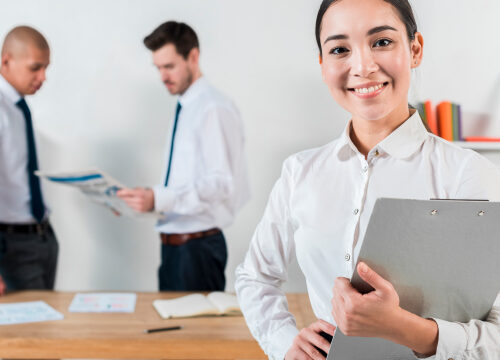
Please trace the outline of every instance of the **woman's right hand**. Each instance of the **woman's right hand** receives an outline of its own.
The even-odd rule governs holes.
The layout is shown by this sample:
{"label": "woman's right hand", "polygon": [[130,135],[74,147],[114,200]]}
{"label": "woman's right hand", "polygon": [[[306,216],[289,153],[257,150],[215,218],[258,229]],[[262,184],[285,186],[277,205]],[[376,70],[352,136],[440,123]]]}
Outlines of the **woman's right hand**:
{"label": "woman's right hand", "polygon": [[318,320],[307,327],[302,329],[295,338],[291,347],[285,355],[285,360],[307,360],[311,359],[316,360],[324,360],[325,358],[316,348],[322,349],[327,354],[331,346],[329,342],[318,333],[324,332],[333,336],[336,328],[332,325],[322,320]]}

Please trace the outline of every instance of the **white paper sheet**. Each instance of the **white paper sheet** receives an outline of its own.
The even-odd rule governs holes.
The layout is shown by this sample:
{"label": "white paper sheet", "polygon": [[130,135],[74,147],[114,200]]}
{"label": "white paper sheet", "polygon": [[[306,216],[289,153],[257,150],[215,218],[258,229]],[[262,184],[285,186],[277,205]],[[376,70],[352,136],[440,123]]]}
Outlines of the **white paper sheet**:
{"label": "white paper sheet", "polygon": [[137,296],[133,293],[76,293],[69,308],[69,312],[78,312],[117,313],[133,313],[135,309],[135,305]]}
{"label": "white paper sheet", "polygon": [[61,320],[65,317],[60,313],[43,301],[34,301],[32,302],[20,302],[16,303],[0,304],[0,325],[7,325],[44,321]]}

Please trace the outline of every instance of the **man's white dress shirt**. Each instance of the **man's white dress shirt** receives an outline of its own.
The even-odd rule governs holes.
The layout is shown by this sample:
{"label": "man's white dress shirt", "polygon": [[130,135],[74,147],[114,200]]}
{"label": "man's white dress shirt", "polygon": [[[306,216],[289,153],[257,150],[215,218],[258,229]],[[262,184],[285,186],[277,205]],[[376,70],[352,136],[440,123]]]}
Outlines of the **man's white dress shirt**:
{"label": "man's white dress shirt", "polygon": [[36,221],[32,215],[31,210],[31,196],[28,177],[28,155],[25,118],[21,110],[15,105],[21,98],[20,94],[0,75],[0,223],[7,223],[11,224],[22,223],[35,223]]}
{"label": "man's white dress shirt", "polygon": [[[348,126],[340,138],[322,147],[295,154],[285,161],[281,176],[273,188],[263,217],[256,230],[244,261],[237,269],[236,291],[247,322],[252,333],[271,359],[283,359],[298,332],[293,316],[289,313],[285,296],[280,286],[287,278],[287,266],[295,255],[306,279],[308,292],[313,310],[317,317],[335,325],[330,302],[335,278],[352,276],[370,216],[376,199],[383,197],[422,199],[439,198],[500,200],[500,172],[496,167],[474,151],[461,148],[427,132],[417,112],[368,153],[367,159],[359,152],[350,139]],[[467,324],[453,323],[437,319],[439,338],[436,359],[500,359],[500,297],[498,297],[487,321],[474,320]]]}
{"label": "man's white dress shirt", "polygon": [[164,184],[170,151],[171,134],[167,142],[167,152],[165,160],[165,174],[160,185],[154,187],[155,210],[165,213],[165,217],[157,223],[156,230],[162,233],[187,233],[201,231],[216,227],[223,228],[232,223],[236,212],[248,201],[250,195],[244,147],[245,138],[243,124],[239,113],[232,101],[222,94],[201,77],[191,85],[183,95],[178,98],[182,107],[180,112],[176,131],[169,182],[166,188]]}

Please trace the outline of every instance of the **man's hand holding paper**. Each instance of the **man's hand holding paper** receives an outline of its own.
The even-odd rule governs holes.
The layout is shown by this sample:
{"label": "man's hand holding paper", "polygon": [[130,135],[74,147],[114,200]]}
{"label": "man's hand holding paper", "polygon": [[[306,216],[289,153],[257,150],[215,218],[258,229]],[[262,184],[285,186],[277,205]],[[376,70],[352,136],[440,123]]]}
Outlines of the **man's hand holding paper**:
{"label": "man's hand holding paper", "polygon": [[154,210],[154,195],[153,191],[149,188],[145,188],[137,187],[139,188],[129,189],[128,188],[117,191],[117,196],[126,202],[129,207],[138,212],[148,212]]}

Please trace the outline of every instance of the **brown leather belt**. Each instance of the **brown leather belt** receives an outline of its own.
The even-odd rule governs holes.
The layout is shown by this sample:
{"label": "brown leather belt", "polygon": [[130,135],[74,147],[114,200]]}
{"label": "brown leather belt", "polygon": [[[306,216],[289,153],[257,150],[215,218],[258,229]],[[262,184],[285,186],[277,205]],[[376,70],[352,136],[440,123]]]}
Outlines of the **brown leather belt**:
{"label": "brown leather belt", "polygon": [[160,233],[160,238],[163,244],[168,245],[179,246],[184,244],[191,240],[200,238],[220,234],[221,230],[217,228],[213,228],[204,231],[198,232],[179,234],[170,234]]}

